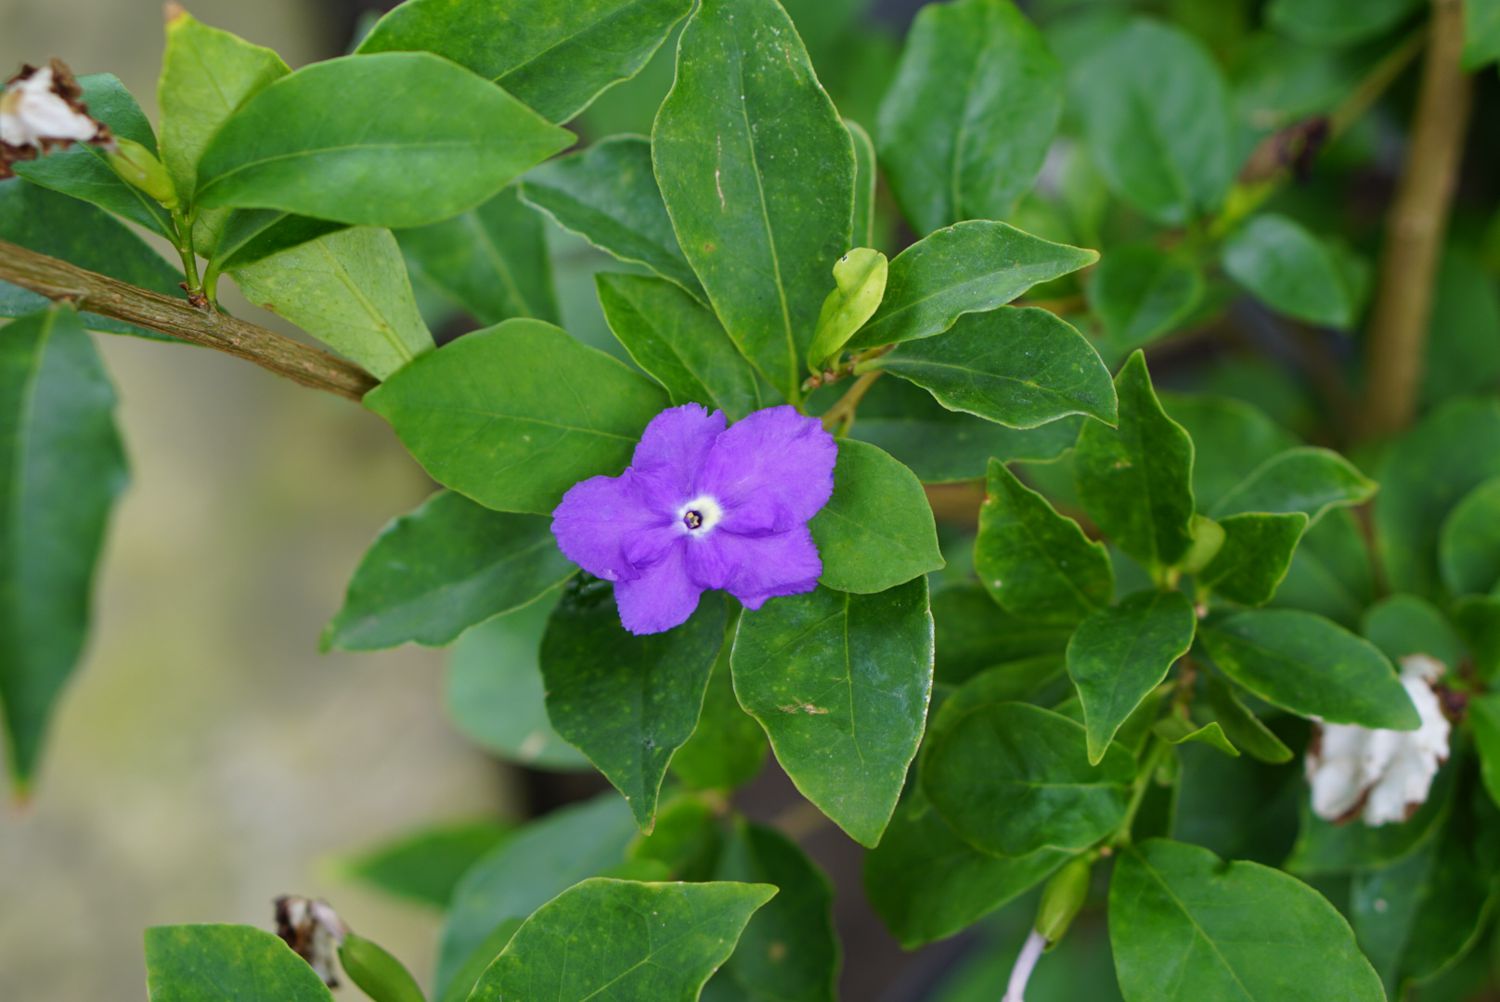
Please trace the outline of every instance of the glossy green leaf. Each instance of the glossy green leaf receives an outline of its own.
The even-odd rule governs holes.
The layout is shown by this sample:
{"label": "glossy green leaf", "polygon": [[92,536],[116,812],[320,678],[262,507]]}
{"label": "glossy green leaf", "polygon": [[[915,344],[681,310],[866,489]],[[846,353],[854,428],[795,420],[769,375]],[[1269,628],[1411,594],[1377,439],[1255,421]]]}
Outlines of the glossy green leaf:
{"label": "glossy green leaf", "polygon": [[916,476],[902,464],[874,446],[846,440],[839,444],[832,497],[809,524],[822,561],[821,585],[832,590],[862,594],[881,592],[944,566],[930,505]]}
{"label": "glossy green leaf", "polygon": [[435,352],[426,353],[366,396],[365,403],[392,424],[401,440],[433,478],[489,507],[504,511],[551,513],[568,487],[594,474],[618,474],[628,463],[641,430],[667,403],[665,392],[605,353],[585,347],[558,328],[535,320],[517,319],[467,335]]}
{"label": "glossy green leaf", "polygon": [[1228,738],[1221,724],[1215,721],[1199,726],[1181,716],[1170,715],[1163,718],[1153,725],[1152,732],[1173,746],[1191,742],[1206,744],[1232,757],[1238,757],[1241,753]]}
{"label": "glossy green leaf", "polygon": [[1010,0],[961,0],[923,7],[909,32],[900,64],[881,104],[878,125],[882,165],[903,211],[920,233],[962,220],[1008,218],[1018,198],[1032,187],[1057,128],[1063,104],[1063,73],[1040,33]]}
{"label": "glossy green leaf", "polygon": [[640,827],[649,833],[653,825],[658,795],[670,759],[696,728],[710,672],[724,640],[726,620],[725,603],[715,595],[701,601],[695,614],[683,626],[661,633],[638,636],[624,630],[609,582],[593,580],[571,584],[551,616],[540,650],[548,716],[559,734],[583,751],[628,801]]}
{"label": "glossy green leaf", "polygon": [[1267,9],[1268,20],[1278,31],[1305,43],[1327,46],[1345,46],[1367,41],[1392,29],[1420,6],[1419,0],[1272,0]]}
{"label": "glossy green leaf", "polygon": [[602,91],[637,74],[691,7],[691,0],[490,0],[457,4],[445,0],[408,0],[380,20],[361,43],[358,52],[371,53],[399,50],[424,50],[436,53],[490,79],[552,121],[565,122],[588,106]]}
{"label": "glossy green leaf", "polygon": [[1042,656],[1054,657],[1057,673],[1061,672],[1066,644],[1072,631],[1072,624],[1060,625],[1041,622],[1034,616],[1015,616],[1000,608],[981,585],[965,583],[934,590],[930,602],[935,621],[936,649],[935,674],[937,682],[958,685],[989,669],[1015,665]]}
{"label": "glossy green leaf", "polygon": [[512,186],[481,205],[446,221],[395,233],[406,260],[414,272],[483,324],[492,324],[515,317],[529,317],[556,323],[559,317],[543,223],[536,213],[522,204]]}
{"label": "glossy green leaf", "polygon": [[752,915],[776,895],[776,888],[767,885],[730,883],[654,884],[595,878],[577,884],[535,912],[517,931],[501,955],[489,966],[469,997],[474,1002],[502,999],[544,998],[560,1002],[695,1002],[708,978],[728,959]]}
{"label": "glossy green leaf", "polygon": [[731,650],[738,617],[732,614],[727,637],[713,668],[696,728],[690,738],[673,757],[670,764],[672,774],[690,789],[730,792],[750,781],[762,770],[768,746],[765,735],[758,723],[741,707],[734,693],[730,667]]}
{"label": "glossy green leaf", "polygon": [[411,227],[437,222],[486,202],[516,176],[574,142],[572,134],[555,127],[496,86],[435,55],[410,52],[344,57],[313,64],[284,77],[247,99],[214,136],[198,162],[198,204],[275,209],[360,225]]}
{"label": "glossy green leaf", "polygon": [[1194,457],[1193,443],[1186,431],[1166,414],[1155,394],[1142,352],[1138,351],[1131,356],[1114,381],[1119,399],[1119,424],[1113,429],[1096,422],[1086,423],[1079,436],[1075,465],[1079,496],[1090,517],[1117,547],[1149,567],[1169,566],[1186,556],[1192,543],[1191,525],[1195,508],[1191,479]]}
{"label": "glossy green leaf", "polygon": [[1349,288],[1339,262],[1328,246],[1292,219],[1272,213],[1258,214],[1225,241],[1221,257],[1227,274],[1276,312],[1311,324],[1346,329],[1354,323],[1357,304],[1353,288]]}
{"label": "glossy green leaf", "polygon": [[724,411],[731,422],[774,402],[763,398],[763,385],[711,311],[670,281],[655,277],[600,272],[595,277],[598,298],[609,327],[634,361],[665,387],[674,405],[695,402]]}
{"label": "glossy green leaf", "polygon": [[990,460],[986,496],[980,511],[974,554],[975,569],[992,598],[1009,613],[1029,621],[1072,625],[1109,603],[1115,585],[1106,547],[1087,537],[1077,522],[1055,511],[1045,497],[1025,486],[999,460]]}
{"label": "glossy green leaf", "polygon": [[873,245],[875,237],[876,205],[878,173],[874,144],[867,131],[858,122],[845,118],[844,123],[850,134],[856,158],[856,173],[855,200],[851,244],[857,247],[868,247]]}
{"label": "glossy green leaf", "polygon": [[1415,653],[1434,658],[1453,669],[1457,668],[1463,656],[1463,643],[1447,617],[1431,604],[1415,596],[1400,594],[1387,597],[1366,609],[1361,621],[1361,634],[1395,662]]}
{"label": "glossy green leaf", "polygon": [[248,925],[204,925],[155,926],[146,930],[145,945],[147,991],[152,1002],[204,1002],[209,999],[231,1002],[329,1002],[334,998],[312,967],[276,935]]}
{"label": "glossy green leaf", "polygon": [[852,595],[821,588],[809,594],[776,599],[742,618],[731,658],[735,691],[742,704],[766,729],[777,759],[801,792],[853,838],[868,847],[877,843],[893,811],[922,732],[932,683],[933,631],[926,578],[920,578],[877,595]]}
{"label": "glossy green leaf", "polygon": [[1500,4],[1493,0],[1466,0],[1464,7],[1464,37],[1463,64],[1465,69],[1476,70],[1500,58]]}
{"label": "glossy green leaf", "polygon": [[361,364],[378,378],[384,379],[433,346],[433,339],[419,313],[398,245],[389,231],[370,228],[354,228],[333,232],[235,270],[234,279],[249,301],[281,315],[343,355]]}
{"label": "glossy green leaf", "polygon": [[1177,330],[1191,315],[1204,295],[1204,282],[1200,271],[1190,261],[1149,244],[1135,244],[1111,249],[1094,270],[1086,288],[1090,308],[1099,319],[1113,345],[1122,352],[1143,346]]}
{"label": "glossy green leaf", "polygon": [[1231,118],[1226,85],[1218,68],[1200,42],[1178,29],[1152,19],[1136,18],[1114,32],[1072,73],[1071,93],[1083,118],[1086,140],[1094,161],[1112,190],[1158,224],[1180,225],[1219,207],[1233,177]]}
{"label": "glossy green leaf", "polygon": [[924,795],[963,840],[983,851],[1011,857],[1025,856],[1045,847],[1078,851],[1086,848],[1113,831],[1125,817],[1127,792],[1136,770],[1132,754],[1119,744],[1111,745],[1098,766],[1087,762],[1085,726],[1057,713],[1027,703],[1002,702],[976,706],[961,714],[946,715],[929,735],[921,772]]}
{"label": "glossy green leaf", "polygon": [[1480,763],[1483,784],[1494,804],[1500,807],[1500,693],[1489,693],[1470,700],[1468,707],[1468,717]]}
{"label": "glossy green leaf", "polygon": [[1291,760],[1293,753],[1239,698],[1230,685],[1217,674],[1207,673],[1204,679],[1204,692],[1215,719],[1231,742],[1251,756],[1264,762],[1278,765]]}
{"label": "glossy green leaf", "polygon": [[651,142],[656,176],[679,242],[731,338],[778,390],[797,400],[802,358],[812,337],[832,265],[849,247],[854,199],[854,157],[851,138],[815,74],[790,19],[775,0],[704,0],[683,31],[679,47],[676,80],[657,117]]}
{"label": "glossy green leaf", "polygon": [[807,351],[806,360],[810,371],[817,372],[837,357],[845,344],[876,311],[884,295],[888,274],[888,262],[884,254],[866,247],[859,247],[848,252],[835,263],[833,269],[835,288],[824,301],[818,319],[814,337]]}
{"label": "glossy green leaf", "polygon": [[1067,647],[1067,667],[1083,705],[1089,763],[1097,764],[1105,755],[1120,726],[1164,678],[1176,660],[1188,652],[1195,632],[1196,618],[1191,601],[1179,591],[1145,591],[1126,597],[1119,605],[1094,613],[1078,627]]}
{"label": "glossy green leaf", "polygon": [[1263,605],[1270,601],[1286,576],[1298,544],[1308,524],[1308,516],[1301,512],[1283,513],[1249,513],[1229,516],[1218,522],[1224,533],[1224,540],[1216,555],[1196,578],[1198,584],[1229,600],[1251,606]]}
{"label": "glossy green leaf", "polygon": [[366,554],[350,583],[344,606],[324,630],[324,649],[373,650],[413,641],[435,647],[450,643],[470,626],[529,604],[576,572],[575,566],[557,549],[547,518],[496,512],[446,490],[435,495],[416,510],[389,523]]}
{"label": "glossy green leaf", "polygon": [[945,335],[905,343],[861,366],[862,370],[885,370],[927,389],[944,406],[1016,428],[1032,428],[1072,414],[1084,414],[1109,423],[1116,419],[1116,400],[1107,369],[1091,344],[1079,332],[1053,314],[1042,309],[1003,309],[961,317]]}
{"label": "glossy green leaf", "polygon": [[945,227],[912,244],[890,262],[884,298],[874,317],[850,340],[849,348],[857,349],[928,337],[948,330],[964,314],[989,311],[1011,302],[1032,287],[1074,272],[1098,260],[1097,252],[1044,240],[1001,222],[978,220]]}
{"label": "glossy green leaf", "polygon": [[1443,522],[1439,542],[1439,563],[1444,584],[1453,594],[1488,593],[1500,584],[1500,478],[1493,478],[1470,491]]}
{"label": "glossy green leaf", "polygon": [[1116,863],[1109,896],[1110,939],[1121,989],[1127,1002],[1209,1002],[1215,1000],[1282,1002],[1319,1002],[1335,998],[1352,1002],[1383,1002],[1385,995],[1376,973],[1358,949],[1352,929],[1335,908],[1312,888],[1277,870],[1251,862],[1226,862],[1206,849],[1155,838],[1124,852]]}
{"label": "glossy green leaf", "polygon": [[23,796],[35,773],[53,709],[82,654],[91,617],[92,580],[112,509],[128,478],[126,459],[114,420],[115,392],[93,344],[73,310],[60,307],[13,321],[0,330],[0,513],[6,545],[0,549],[0,705],[3,709],[9,770],[17,793]]}
{"label": "glossy green leaf", "polygon": [[510,835],[510,829],[492,821],[484,820],[426,828],[340,859],[334,865],[341,878],[357,881],[405,899],[438,908],[447,908],[458,883],[469,868],[504,842]]}
{"label": "glossy green leaf", "polygon": [[1199,632],[1210,656],[1232,679],[1265,701],[1304,716],[1316,716],[1331,722],[1397,730],[1413,730],[1420,724],[1417,713],[1387,658],[1372,645],[1322,617],[1294,610],[1260,610],[1244,612],[1206,626]]}

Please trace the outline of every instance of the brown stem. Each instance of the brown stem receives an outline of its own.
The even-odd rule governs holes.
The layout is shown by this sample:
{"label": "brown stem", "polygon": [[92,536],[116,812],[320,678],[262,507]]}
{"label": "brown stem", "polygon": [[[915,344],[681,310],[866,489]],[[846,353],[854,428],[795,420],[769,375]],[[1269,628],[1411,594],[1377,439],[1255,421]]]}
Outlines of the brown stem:
{"label": "brown stem", "polygon": [[1461,0],[1433,0],[1433,16],[1406,163],[1388,218],[1367,342],[1367,382],[1358,425],[1368,438],[1391,434],[1407,426],[1415,413],[1436,272],[1446,230],[1472,102],[1472,80],[1461,68],[1464,29]]}
{"label": "brown stem", "polygon": [[307,387],[324,390],[357,401],[377,384],[375,379],[359,366],[271,331],[218,312],[200,310],[183,301],[140,288],[4,241],[0,241],[0,279],[56,300],[72,302],[83,310],[132,324],[243,358]]}

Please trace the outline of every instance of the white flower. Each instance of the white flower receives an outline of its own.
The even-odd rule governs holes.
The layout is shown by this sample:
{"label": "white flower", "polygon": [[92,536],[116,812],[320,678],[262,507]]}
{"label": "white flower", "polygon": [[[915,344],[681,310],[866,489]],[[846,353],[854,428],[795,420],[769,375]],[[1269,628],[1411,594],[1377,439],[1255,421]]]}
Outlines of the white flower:
{"label": "white flower", "polygon": [[1401,660],[1401,681],[1418,712],[1421,723],[1416,731],[1373,730],[1351,725],[1320,724],[1306,755],[1306,773],[1311,790],[1313,811],[1324,820],[1343,822],[1358,816],[1370,827],[1407,820],[1426,800],[1439,766],[1447,759],[1450,726],[1432,685],[1444,671],[1443,664],[1425,655],[1412,655]]}
{"label": "white flower", "polygon": [[26,66],[8,82],[0,98],[0,179],[9,175],[8,164],[75,142],[109,144],[110,137],[108,128],[88,115],[86,107],[80,101],[82,92],[67,67],[54,59],[48,66],[40,68]]}

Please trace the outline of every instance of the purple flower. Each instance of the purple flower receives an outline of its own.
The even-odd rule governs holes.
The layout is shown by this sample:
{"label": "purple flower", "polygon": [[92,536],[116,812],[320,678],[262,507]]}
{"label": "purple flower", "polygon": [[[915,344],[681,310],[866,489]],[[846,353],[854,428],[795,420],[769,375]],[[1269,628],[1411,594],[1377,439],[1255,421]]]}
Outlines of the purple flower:
{"label": "purple flower", "polygon": [[751,609],[758,609],[768,598],[812,591],[821,573],[821,562],[807,523],[831,497],[837,445],[820,423],[787,405],[759,410],[726,429],[724,413],[689,404],[661,411],[647,426],[629,467],[619,477],[597,476],[573,485],[554,512],[552,530],[563,553],[590,573],[615,583],[615,595],[623,626],[633,634],[659,633],[682,624],[692,615],[704,590],[725,589]]}

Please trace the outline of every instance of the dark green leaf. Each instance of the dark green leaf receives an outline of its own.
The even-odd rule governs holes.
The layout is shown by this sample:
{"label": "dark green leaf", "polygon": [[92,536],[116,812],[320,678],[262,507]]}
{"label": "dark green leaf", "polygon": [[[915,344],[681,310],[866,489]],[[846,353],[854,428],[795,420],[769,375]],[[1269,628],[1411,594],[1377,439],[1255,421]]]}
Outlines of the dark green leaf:
{"label": "dark green leaf", "polygon": [[341,877],[361,882],[406,899],[438,908],[446,908],[460,879],[474,863],[495,849],[509,837],[510,829],[492,821],[473,821],[423,829],[342,859],[335,864]]}
{"label": "dark green leaf", "polygon": [[849,246],[854,199],[854,157],[851,138],[815,75],[793,24],[775,0],[704,0],[683,31],[678,51],[677,78],[656,119],[652,143],[656,176],[680,243],[731,338],[776,388],[796,401],[802,360],[814,330],[832,266]]}
{"label": "dark green leaf", "polygon": [[673,757],[670,766],[673,775],[690,789],[731,792],[753,779],[763,767],[767,749],[765,734],[755,720],[742,709],[734,694],[730,668],[730,657],[737,620],[729,626],[728,635],[713,668],[697,725],[691,737]]}
{"label": "dark green leaf", "polygon": [[551,616],[540,650],[548,716],[559,734],[585,753],[626,798],[642,830],[651,831],[661,784],[672,756],[688,739],[697,725],[709,676],[725,635],[725,601],[710,595],[683,626],[661,633],[637,636],[623,629],[609,582],[593,580],[571,584]]}
{"label": "dark green leaf", "polygon": [[484,203],[519,174],[574,142],[572,134],[553,126],[499,88],[438,56],[412,52],[338,58],[306,66],[251,96],[216,133],[199,160],[198,203],[211,207],[229,206],[276,209],[354,224],[410,228],[436,222]]}
{"label": "dark green leaf", "polygon": [[1464,596],[1455,603],[1450,612],[1452,621],[1472,656],[1474,669],[1481,679],[1488,681],[1500,674],[1500,595],[1488,596]]}
{"label": "dark green leaf", "polygon": [[1258,466],[1239,484],[1224,495],[1212,509],[1215,517],[1244,512],[1286,513],[1299,511],[1305,513],[1311,522],[1316,522],[1331,508],[1362,504],[1374,496],[1377,485],[1359,472],[1350,462],[1331,450],[1309,447],[1299,447],[1281,453]]}
{"label": "dark green leaf", "polygon": [[1276,455],[1294,447],[1297,443],[1293,436],[1256,408],[1239,400],[1221,397],[1162,394],[1161,401],[1167,413],[1188,431],[1195,446],[1192,482],[1195,498],[1200,511],[1212,511],[1224,495],[1241,483],[1247,473]]}
{"label": "dark green leaf", "polygon": [[246,925],[204,925],[155,926],[145,931],[147,990],[153,1002],[327,1002],[334,998],[312,967],[274,934]]}
{"label": "dark green leaf", "polygon": [[1206,744],[1232,757],[1238,757],[1241,753],[1228,738],[1221,724],[1216,721],[1200,726],[1195,725],[1191,720],[1175,715],[1169,715],[1158,721],[1152,728],[1154,734],[1173,745],[1179,745],[1189,742]]}
{"label": "dark green leaf", "polygon": [[1198,584],[1229,600],[1251,606],[1264,605],[1272,599],[1288,571],[1299,541],[1308,524],[1308,516],[1300,511],[1276,514],[1250,513],[1229,516],[1218,521],[1224,533],[1224,540],[1217,553],[1204,570],[1195,577]]}
{"label": "dark green leaf", "polygon": [[877,595],[850,595],[820,587],[811,594],[774,599],[758,612],[747,612],[741,621],[732,656],[735,691],[742,705],[764,726],[777,758],[802,793],[862,845],[877,844],[894,808],[922,732],[932,680],[933,634],[926,579],[920,578]]}
{"label": "dark green leaf", "polygon": [[871,138],[863,127],[851,119],[845,118],[844,123],[850,134],[856,158],[856,174],[855,201],[851,244],[860,247],[873,246],[876,214],[876,197],[878,176],[875,149]]}
{"label": "dark green leaf", "polygon": [[1446,617],[1428,602],[1412,595],[1392,595],[1368,608],[1362,618],[1361,633],[1395,663],[1414,653],[1434,658],[1451,668],[1456,670],[1463,655],[1463,643]]}
{"label": "dark green leaf", "polygon": [[1348,287],[1340,262],[1330,248],[1292,219],[1267,212],[1256,216],[1227,239],[1222,252],[1225,272],[1275,311],[1315,325],[1347,329],[1354,323],[1357,301],[1353,289]]}
{"label": "dark green leaf", "polygon": [[1339,825],[1322,820],[1313,814],[1304,787],[1300,799],[1300,829],[1297,840],[1284,864],[1284,869],[1306,875],[1339,874],[1382,868],[1405,858],[1440,831],[1452,812],[1457,767],[1451,762],[1438,772],[1425,803],[1405,822],[1372,827],[1357,822]]}
{"label": "dark green leaf", "polygon": [[1205,694],[1216,721],[1233,744],[1258,760],[1273,764],[1280,764],[1291,760],[1293,753],[1280,738],[1246,707],[1228,683],[1215,673],[1207,673],[1204,682]]}
{"label": "dark green leaf", "polygon": [[1375,587],[1370,552],[1358,523],[1349,511],[1333,512],[1306,531],[1293,557],[1290,568],[1271,605],[1319,613],[1351,629],[1356,625],[1365,606],[1374,599]]}
{"label": "dark green leaf", "polygon": [[1094,270],[1087,287],[1089,305],[1102,324],[1114,347],[1122,353],[1147,344],[1176,330],[1194,311],[1204,294],[1204,281],[1197,267],[1179,255],[1170,254],[1150,244],[1136,244],[1112,249]]}
{"label": "dark green leaf", "polygon": [[987,669],[1028,660],[1041,656],[1053,656],[1059,672],[1063,666],[1062,658],[1072,625],[1062,626],[1040,623],[1034,616],[1014,616],[999,607],[978,584],[964,584],[939,589],[930,597],[936,628],[936,652],[935,673],[937,681],[951,685],[961,684]]}
{"label": "dark green leaf", "polygon": [[[1433,406],[1461,396],[1492,391],[1500,386],[1500,287],[1483,260],[1450,245],[1443,256],[1437,273],[1421,375],[1422,399]],[[1475,3],[1467,3],[1464,10],[1473,11]]]}
{"label": "dark green leaf", "polygon": [[909,469],[874,446],[846,440],[839,445],[834,477],[835,491],[826,506],[808,523],[822,559],[821,585],[831,590],[864,594],[881,592],[944,566],[931,509],[919,481]]}
{"label": "dark green leaf", "polygon": [[1090,764],[1097,764],[1104,756],[1121,725],[1163,679],[1174,663],[1190,649],[1197,622],[1191,601],[1179,591],[1152,591],[1134,593],[1116,606],[1095,612],[1078,627],[1067,647],[1067,666],[1083,707]]}
{"label": "dark green leaf", "polygon": [[215,246],[212,251],[212,268],[218,272],[231,273],[272,255],[346,228],[346,224],[302,216],[289,215],[275,210],[242,209],[227,211]]}
{"label": "dark green leaf", "polygon": [[1268,21],[1279,31],[1305,43],[1328,46],[1346,46],[1369,40],[1392,29],[1420,5],[1419,0],[1272,0],[1267,11]]}
{"label": "dark green leaf", "polygon": [[1500,584],[1500,477],[1485,482],[1467,494],[1444,520],[1439,541],[1439,562],[1444,583],[1453,594],[1488,593]]}
{"label": "dark green leaf", "polygon": [[1494,804],[1500,807],[1500,693],[1489,693],[1470,700],[1468,707],[1469,721],[1480,763],[1483,784]]}
{"label": "dark green leaf", "polygon": [[365,403],[391,423],[406,446],[435,479],[494,509],[549,514],[569,487],[592,474],[616,474],[627,465],[641,430],[667,404],[666,395],[648,380],[601,352],[587,348],[556,327],[535,320],[517,319],[467,335],[440,350],[424,354],[367,395]]}

